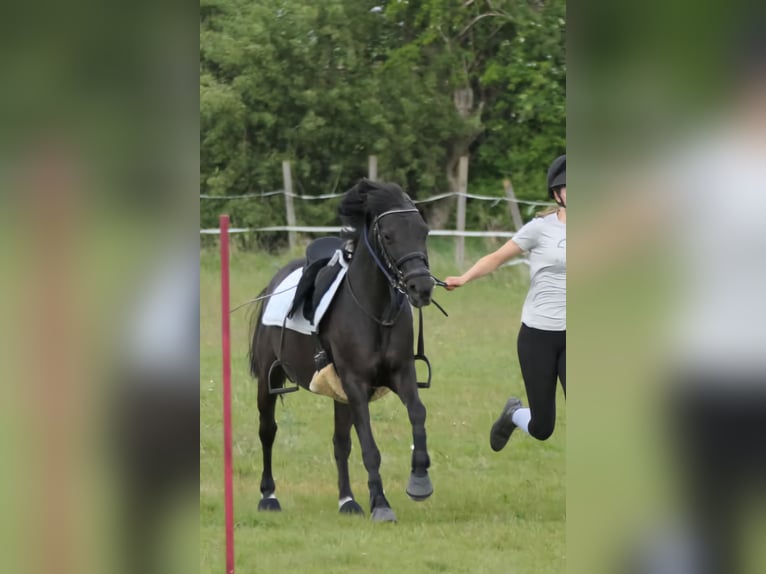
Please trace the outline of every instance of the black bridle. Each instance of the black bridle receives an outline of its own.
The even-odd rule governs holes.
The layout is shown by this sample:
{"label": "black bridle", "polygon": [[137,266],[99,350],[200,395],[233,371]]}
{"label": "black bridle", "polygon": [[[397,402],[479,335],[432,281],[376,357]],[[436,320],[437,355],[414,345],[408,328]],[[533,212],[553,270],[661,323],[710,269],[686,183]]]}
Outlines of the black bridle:
{"label": "black bridle", "polygon": [[[419,212],[415,207],[389,210],[379,215],[374,219],[370,228],[377,250],[370,242],[370,233],[366,224],[361,232],[364,244],[376,264],[388,282],[390,294],[390,302],[388,312],[384,313],[384,318],[377,318],[363,306],[356,296],[353,289],[348,274],[346,279],[352,299],[365,314],[377,323],[383,326],[390,327],[395,323],[406,301],[407,288],[406,282],[416,277],[429,276],[434,281],[435,285],[446,287],[445,283],[432,275],[429,268],[429,262],[427,254],[421,251],[410,252],[394,260],[386,246],[381,235],[379,223],[384,217],[394,214],[409,213],[416,213],[420,216]],[[404,273],[401,268],[405,263],[415,259],[423,261],[424,267]],[[432,298],[432,303],[447,317],[446,311]],[[420,337],[422,341],[422,322]],[[419,313],[422,319],[422,308]]]}
{"label": "black bridle", "polygon": [[[386,246],[380,231],[380,222],[383,218],[393,214],[414,213],[420,214],[416,208],[406,208],[389,210],[379,215],[374,219],[370,228],[376,245],[378,249],[374,249],[370,243],[367,227],[363,228],[363,236],[365,244],[380,270],[381,270],[392,288],[404,294],[406,293],[408,281],[414,278],[424,276],[432,277],[429,267],[428,255],[421,251],[413,251],[395,259],[391,255]],[[403,265],[411,260],[421,260],[424,266],[405,273],[401,270]]]}

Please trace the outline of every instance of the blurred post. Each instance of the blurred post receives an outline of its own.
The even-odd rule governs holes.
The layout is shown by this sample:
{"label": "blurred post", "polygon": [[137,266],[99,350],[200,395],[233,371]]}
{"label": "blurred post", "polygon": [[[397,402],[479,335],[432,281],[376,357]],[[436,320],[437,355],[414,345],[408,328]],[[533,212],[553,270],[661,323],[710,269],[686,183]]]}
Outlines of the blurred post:
{"label": "blurred post", "polygon": [[523,226],[523,222],[513,188],[511,181],[509,178],[503,180],[503,183],[506,195],[509,205],[509,211],[514,224],[515,231],[518,231]]}
{"label": "blurred post", "polygon": [[[458,187],[457,224],[457,232],[465,232],[466,203],[468,168],[468,156],[461,156],[459,163]],[[456,262],[458,269],[462,270],[464,263],[465,238],[462,235],[457,237],[456,250]]]}
{"label": "blurred post", "polygon": [[368,159],[368,178],[372,181],[377,181],[378,177],[378,159],[376,155],[370,155]]}
{"label": "blurred post", "polygon": [[[290,162],[287,160],[283,160],[282,165],[286,213],[286,218],[288,227],[294,227],[296,224],[293,200],[293,191]],[[288,232],[289,246],[291,250],[296,246],[296,232],[292,230]]]}
{"label": "blurred post", "polygon": [[234,574],[233,515],[232,450],[231,421],[231,373],[230,350],[230,313],[229,290],[229,215],[221,215],[219,219],[220,223],[221,284],[222,339],[223,355],[223,414],[224,436],[225,512],[226,546],[226,574]]}

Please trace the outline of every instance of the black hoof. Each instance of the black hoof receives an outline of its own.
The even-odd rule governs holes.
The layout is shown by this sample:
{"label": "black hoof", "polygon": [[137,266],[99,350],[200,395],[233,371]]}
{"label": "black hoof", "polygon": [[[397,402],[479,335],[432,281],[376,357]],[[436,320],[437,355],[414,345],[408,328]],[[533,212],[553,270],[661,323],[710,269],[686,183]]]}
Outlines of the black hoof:
{"label": "black hoof", "polygon": [[377,522],[390,522],[394,523],[397,521],[394,513],[392,509],[388,507],[378,507],[372,510],[371,517],[372,521]]}
{"label": "black hoof", "polygon": [[277,498],[263,498],[259,501],[258,508],[259,511],[281,511],[281,507]]}
{"label": "black hoof", "polygon": [[433,486],[427,473],[421,477],[416,476],[414,473],[411,473],[406,490],[407,493],[410,498],[416,501],[423,501],[430,497],[433,493]]}
{"label": "black hoof", "polygon": [[349,500],[340,507],[339,511],[341,514],[358,515],[364,515],[364,511],[356,501],[352,500]]}

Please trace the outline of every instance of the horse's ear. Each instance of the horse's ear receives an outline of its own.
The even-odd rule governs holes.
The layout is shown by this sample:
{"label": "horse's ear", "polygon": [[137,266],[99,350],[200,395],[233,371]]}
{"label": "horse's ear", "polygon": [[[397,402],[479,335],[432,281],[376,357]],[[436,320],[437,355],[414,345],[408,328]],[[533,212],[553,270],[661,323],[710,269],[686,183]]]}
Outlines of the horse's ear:
{"label": "horse's ear", "polygon": [[357,193],[365,200],[367,195],[373,188],[373,184],[370,180],[366,178],[362,178],[354,187]]}

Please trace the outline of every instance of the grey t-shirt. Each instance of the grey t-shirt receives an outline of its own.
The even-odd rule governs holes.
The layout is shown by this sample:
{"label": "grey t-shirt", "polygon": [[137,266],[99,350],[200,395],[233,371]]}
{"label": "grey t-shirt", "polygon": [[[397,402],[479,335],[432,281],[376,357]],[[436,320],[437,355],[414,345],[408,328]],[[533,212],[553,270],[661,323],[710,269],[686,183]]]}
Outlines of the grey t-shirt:
{"label": "grey t-shirt", "polygon": [[566,331],[566,225],[558,220],[558,214],[554,213],[546,216],[535,218],[520,229],[512,239],[521,249],[528,253],[530,270],[530,287],[522,311],[522,322],[529,327],[552,331]]}

